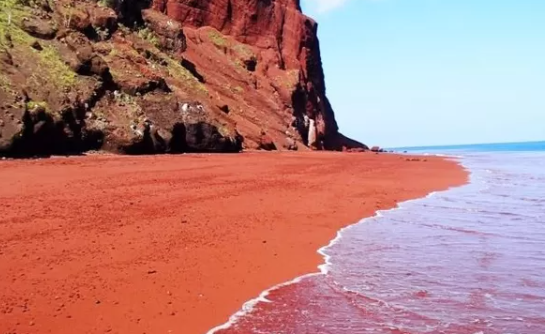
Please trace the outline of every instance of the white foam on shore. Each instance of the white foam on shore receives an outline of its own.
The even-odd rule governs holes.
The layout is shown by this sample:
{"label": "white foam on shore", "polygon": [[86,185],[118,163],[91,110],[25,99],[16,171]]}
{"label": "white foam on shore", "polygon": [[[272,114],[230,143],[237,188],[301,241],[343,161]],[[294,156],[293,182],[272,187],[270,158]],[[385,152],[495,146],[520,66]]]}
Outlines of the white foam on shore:
{"label": "white foam on shore", "polygon": [[290,281],[285,282],[274,286],[268,289],[263,291],[258,297],[250,300],[244,303],[241,309],[231,316],[227,322],[211,329],[206,333],[211,334],[215,333],[220,330],[228,329],[234,324],[242,317],[250,313],[259,302],[270,303],[271,301],[267,299],[269,293],[277,289],[293,284],[300,282],[302,279],[313,276],[322,274],[320,273],[311,273],[304,275],[300,276]]}
{"label": "white foam on shore", "polygon": [[267,297],[271,292],[286,286],[297,283],[306,278],[319,275],[326,275],[329,271],[332,264],[331,261],[331,257],[326,251],[341,240],[344,232],[359,224],[382,217],[384,213],[391,211],[402,209],[407,204],[435,196],[438,193],[447,191],[459,187],[455,186],[442,191],[436,191],[428,193],[426,196],[397,203],[396,206],[390,209],[381,210],[377,210],[373,216],[364,218],[357,222],[340,229],[337,233],[335,238],[330,241],[328,245],[321,247],[317,252],[324,257],[324,263],[318,266],[319,272],[311,273],[300,276],[292,280],[275,285],[272,287],[263,291],[259,296],[244,303],[241,309],[232,315],[230,317],[228,321],[209,330],[206,334],[213,334],[221,330],[227,329],[238,322],[239,319],[250,313],[259,302],[269,303],[271,302]]}
{"label": "white foam on shore", "polygon": [[[401,204],[406,203],[406,201],[391,209],[385,210],[379,210],[375,212],[375,215],[363,219],[355,223],[341,229],[337,233],[336,237],[329,242],[329,244],[319,249],[318,253],[324,257],[324,263],[318,266],[319,272],[311,273],[300,276],[292,280],[274,286],[263,291],[259,296],[244,303],[241,309],[232,315],[230,317],[228,321],[209,330],[206,334],[213,334],[221,330],[227,329],[239,321],[239,319],[252,312],[255,306],[261,302],[268,303],[272,302],[267,297],[271,292],[283,287],[286,286],[297,283],[306,278],[318,275],[326,275],[329,271],[331,264],[331,256],[325,251],[340,241],[344,231],[348,230],[358,224],[363,223],[369,220],[382,217],[382,212],[385,212],[401,208]],[[427,195],[426,197],[431,197],[436,193],[434,192]]]}

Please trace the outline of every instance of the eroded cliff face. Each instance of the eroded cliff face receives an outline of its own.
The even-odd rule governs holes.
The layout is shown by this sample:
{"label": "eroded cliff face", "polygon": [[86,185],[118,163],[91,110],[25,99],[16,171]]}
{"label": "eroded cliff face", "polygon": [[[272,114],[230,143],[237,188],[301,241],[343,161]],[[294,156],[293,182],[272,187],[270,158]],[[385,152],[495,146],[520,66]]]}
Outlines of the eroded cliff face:
{"label": "eroded cliff face", "polygon": [[[255,58],[255,76],[257,88],[276,97],[276,105],[270,110],[282,117],[289,116],[286,123],[287,130],[296,132],[296,136],[304,145],[312,148],[339,149],[343,144],[349,146],[359,146],[354,142],[350,143],[338,134],[338,129],[331,106],[326,96],[324,78],[317,35],[317,24],[311,19],[302,14],[298,0],[212,0],[202,1],[180,0],[153,0],[154,9],[183,24],[186,32],[192,42],[199,44],[204,27],[212,27],[222,35],[226,35],[250,48]],[[236,43],[222,43],[226,53],[236,53]],[[204,63],[202,55],[194,57],[196,62]],[[192,57],[194,48],[189,47],[188,57]],[[243,59],[247,64],[251,59]]]}
{"label": "eroded cliff face", "polygon": [[15,156],[78,153],[90,150],[105,150],[130,154],[176,152],[235,152],[241,149],[327,149],[360,148],[365,147],[340,135],[326,94],[315,22],[303,15],[297,0],[113,0],[89,1],[5,0],[0,17],[0,155]]}

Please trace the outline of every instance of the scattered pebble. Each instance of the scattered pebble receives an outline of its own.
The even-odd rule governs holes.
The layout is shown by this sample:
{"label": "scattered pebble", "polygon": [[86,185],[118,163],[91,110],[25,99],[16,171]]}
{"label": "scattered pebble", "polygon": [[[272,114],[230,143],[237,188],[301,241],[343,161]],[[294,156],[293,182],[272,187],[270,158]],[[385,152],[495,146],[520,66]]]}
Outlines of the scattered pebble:
{"label": "scattered pebble", "polygon": [[31,45],[31,47],[35,49],[35,50],[42,51],[43,49],[39,42],[38,41],[34,41]]}

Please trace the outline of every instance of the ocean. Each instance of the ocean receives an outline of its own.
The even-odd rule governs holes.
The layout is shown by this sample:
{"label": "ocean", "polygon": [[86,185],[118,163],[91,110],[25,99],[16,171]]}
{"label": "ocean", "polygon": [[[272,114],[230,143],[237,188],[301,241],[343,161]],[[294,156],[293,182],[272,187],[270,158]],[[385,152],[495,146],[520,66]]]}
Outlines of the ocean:
{"label": "ocean", "polygon": [[213,329],[208,333],[325,334],[375,333],[406,334],[434,333],[457,334],[545,334],[545,142],[535,143],[497,144],[411,148],[409,152],[446,155],[458,160],[470,173],[470,184],[431,194],[426,197],[402,203],[395,209],[380,212],[340,231],[336,239],[320,250],[325,262],[319,273],[307,275],[275,287],[248,303],[225,324]]}

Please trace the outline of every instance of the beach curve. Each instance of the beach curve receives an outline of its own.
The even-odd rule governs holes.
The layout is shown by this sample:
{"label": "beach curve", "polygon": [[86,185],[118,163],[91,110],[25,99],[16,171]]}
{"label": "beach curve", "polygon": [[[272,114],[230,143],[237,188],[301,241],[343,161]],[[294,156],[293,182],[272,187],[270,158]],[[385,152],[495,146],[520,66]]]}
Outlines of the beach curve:
{"label": "beach curve", "polygon": [[8,161],[0,164],[1,198],[5,212],[0,219],[0,278],[3,283],[0,292],[3,301],[0,317],[2,330],[48,333],[142,332],[203,333],[228,319],[243,304],[269,287],[315,271],[324,258],[315,251],[329,242],[341,228],[373,214],[377,210],[395,207],[396,203],[467,182],[467,173],[453,161],[431,157],[410,161],[404,156],[391,155],[320,153],[249,153],[236,156],[203,155],[138,157],[99,156],[29,161]]}

